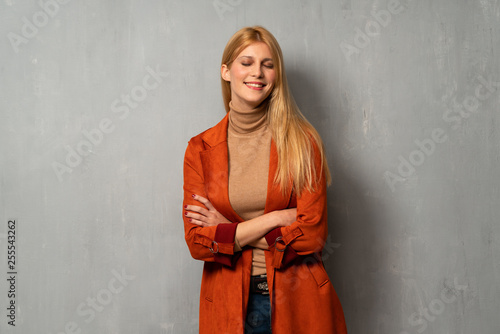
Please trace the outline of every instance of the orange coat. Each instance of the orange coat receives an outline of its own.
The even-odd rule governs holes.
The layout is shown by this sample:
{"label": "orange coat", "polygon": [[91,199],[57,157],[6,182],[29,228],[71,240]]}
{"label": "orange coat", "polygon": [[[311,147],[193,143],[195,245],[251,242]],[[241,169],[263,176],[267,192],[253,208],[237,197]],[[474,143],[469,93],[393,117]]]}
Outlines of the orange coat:
{"label": "orange coat", "polygon": [[[291,191],[284,197],[279,187],[272,182],[277,166],[277,153],[275,144],[272,140],[271,147],[267,196],[264,213],[293,207],[297,207],[297,220],[290,226],[277,228],[267,234],[266,239],[271,247],[265,253],[267,275],[272,311],[272,330],[274,334],[306,333],[325,334],[347,334],[342,307],[321,261],[321,251],[327,237],[327,213],[325,177],[315,192],[304,191],[299,198]],[[231,207],[228,195],[228,157],[227,138],[228,114],[217,125],[194,137],[189,141],[184,160],[184,205],[201,205],[190,196],[197,194],[209,199],[215,208],[232,223],[209,227],[201,227],[191,223],[184,216],[185,238],[192,257],[204,261],[199,310],[200,321],[199,334],[244,334],[251,270],[252,252],[250,247],[246,247],[240,252],[234,252],[234,236],[237,224],[243,220]],[[317,172],[323,174],[319,157],[316,153]]]}

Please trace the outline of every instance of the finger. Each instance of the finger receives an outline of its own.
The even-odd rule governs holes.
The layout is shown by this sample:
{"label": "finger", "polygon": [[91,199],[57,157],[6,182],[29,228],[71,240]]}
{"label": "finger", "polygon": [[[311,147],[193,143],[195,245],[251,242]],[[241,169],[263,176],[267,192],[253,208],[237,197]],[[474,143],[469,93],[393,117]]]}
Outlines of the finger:
{"label": "finger", "polygon": [[208,210],[202,207],[193,205],[185,205],[184,208],[185,210],[190,211],[196,212],[201,214],[205,216],[207,216],[208,212]]}
{"label": "finger", "polygon": [[210,201],[207,199],[199,195],[193,194],[193,199],[194,199],[200,202],[205,205],[205,206],[208,210],[212,210],[213,208],[213,207]]}
{"label": "finger", "polygon": [[204,226],[205,223],[199,220],[195,219],[189,219],[189,223],[190,223],[200,226]]}
{"label": "finger", "polygon": [[193,219],[194,220],[203,221],[201,222],[206,222],[207,218],[207,217],[204,216],[196,213],[185,211],[184,215],[189,218]]}

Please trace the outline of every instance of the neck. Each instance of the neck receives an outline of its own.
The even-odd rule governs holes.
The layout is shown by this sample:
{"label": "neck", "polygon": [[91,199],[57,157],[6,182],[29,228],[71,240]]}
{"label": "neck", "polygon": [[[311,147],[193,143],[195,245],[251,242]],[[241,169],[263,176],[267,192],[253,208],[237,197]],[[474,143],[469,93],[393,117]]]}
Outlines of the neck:
{"label": "neck", "polygon": [[252,109],[241,109],[235,108],[231,100],[229,103],[230,112],[229,113],[229,127],[237,133],[243,134],[253,132],[261,128],[266,124],[267,120],[267,115],[268,103],[269,102],[265,101],[258,106]]}

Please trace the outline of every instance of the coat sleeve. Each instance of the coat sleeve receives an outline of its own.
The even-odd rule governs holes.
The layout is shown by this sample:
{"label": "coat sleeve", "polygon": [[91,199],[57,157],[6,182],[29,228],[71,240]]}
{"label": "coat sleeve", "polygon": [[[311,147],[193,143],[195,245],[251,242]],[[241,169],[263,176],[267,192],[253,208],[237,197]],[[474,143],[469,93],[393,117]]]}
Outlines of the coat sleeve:
{"label": "coat sleeve", "polygon": [[[185,217],[183,209],[183,214],[185,237],[186,242],[193,258],[200,260],[211,262],[218,262],[227,266],[233,266],[241,253],[234,253],[234,239],[237,223],[225,224],[220,224],[216,226],[202,227],[189,222],[189,218]],[[184,178],[183,193],[184,191],[183,208],[187,205],[193,205],[200,206],[202,204],[192,198],[193,193],[210,199],[205,190],[200,153],[203,148],[203,144],[200,139],[195,137],[191,139],[186,150],[183,170]]]}
{"label": "coat sleeve", "polygon": [[295,260],[298,256],[321,252],[326,241],[328,232],[327,209],[326,179],[322,164],[320,152],[317,146],[313,144],[314,167],[316,171],[316,175],[320,175],[319,181],[312,190],[303,189],[301,196],[297,196],[297,217],[295,222],[288,226],[276,228],[266,235],[266,239],[270,247],[270,251],[273,252],[273,267],[280,268]]}

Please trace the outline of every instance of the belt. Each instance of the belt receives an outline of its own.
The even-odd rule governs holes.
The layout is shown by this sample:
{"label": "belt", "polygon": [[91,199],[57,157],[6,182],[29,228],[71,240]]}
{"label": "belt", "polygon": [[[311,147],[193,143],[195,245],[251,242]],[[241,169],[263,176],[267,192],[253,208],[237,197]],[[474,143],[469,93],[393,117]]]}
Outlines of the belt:
{"label": "belt", "polygon": [[267,280],[267,275],[263,274],[265,275],[251,276],[250,283],[250,292],[253,293],[265,295],[268,295],[269,293],[268,285]]}

